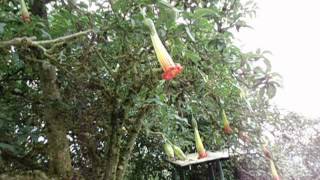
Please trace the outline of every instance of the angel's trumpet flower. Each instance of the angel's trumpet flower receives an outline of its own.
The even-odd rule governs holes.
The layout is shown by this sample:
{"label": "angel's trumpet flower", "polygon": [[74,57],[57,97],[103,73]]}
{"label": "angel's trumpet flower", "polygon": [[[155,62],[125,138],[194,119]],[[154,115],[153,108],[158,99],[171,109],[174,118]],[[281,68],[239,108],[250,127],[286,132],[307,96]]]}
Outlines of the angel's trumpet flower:
{"label": "angel's trumpet flower", "polygon": [[25,22],[30,22],[30,15],[27,8],[26,4],[24,0],[20,0],[21,10],[21,19]]}
{"label": "angel's trumpet flower", "polygon": [[187,159],[185,154],[184,153],[181,149],[181,148],[175,145],[173,145],[173,148],[175,156],[178,160],[186,160]]}
{"label": "angel's trumpet flower", "polygon": [[273,180],[280,180],[280,176],[278,174],[274,163],[273,160],[270,159],[269,162],[270,160],[270,165],[272,177]]}
{"label": "angel's trumpet flower", "polygon": [[172,147],[169,143],[165,143],[163,146],[165,152],[169,159],[173,159],[174,157],[174,151]]}
{"label": "angel's trumpet flower", "polygon": [[162,75],[162,78],[166,80],[170,80],[172,79],[180,73],[183,69],[183,67],[179,64],[174,63],[171,57],[162,43],[158,35],[153,22],[150,18],[145,18],[144,21],[145,25],[150,29],[151,33],[150,33],[153,46],[155,50],[157,58],[164,72]]}
{"label": "angel's trumpet flower", "polygon": [[275,166],[274,162],[272,158],[271,152],[268,149],[266,144],[264,144],[262,148],[263,148],[263,152],[267,160],[269,160],[271,172],[272,178],[274,180],[280,180],[280,176],[278,175],[277,170]]}
{"label": "angel's trumpet flower", "polygon": [[272,159],[271,153],[268,149],[266,144],[264,145],[263,146],[263,152],[266,158],[268,159]]}
{"label": "angel's trumpet flower", "polygon": [[208,155],[203,145],[198,129],[197,123],[193,118],[192,123],[192,125],[194,129],[195,140],[197,153],[198,153],[198,159],[204,158],[208,156]]}
{"label": "angel's trumpet flower", "polygon": [[225,112],[223,108],[221,111],[221,114],[223,122],[223,127],[224,125],[223,129],[226,134],[231,134],[233,131],[231,128]]}

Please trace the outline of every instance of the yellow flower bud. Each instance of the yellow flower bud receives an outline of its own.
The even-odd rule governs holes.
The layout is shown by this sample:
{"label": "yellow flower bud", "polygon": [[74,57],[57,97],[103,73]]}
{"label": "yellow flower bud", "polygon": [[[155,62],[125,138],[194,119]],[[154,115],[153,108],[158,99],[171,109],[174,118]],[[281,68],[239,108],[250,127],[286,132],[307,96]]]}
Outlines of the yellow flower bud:
{"label": "yellow flower bud", "polygon": [[173,159],[174,157],[174,151],[172,147],[169,143],[165,143],[163,146],[165,152],[169,159]]}
{"label": "yellow flower bud", "polygon": [[173,145],[173,147],[174,153],[177,159],[182,160],[186,160],[186,156],[182,150],[181,149],[181,148],[175,145]]}

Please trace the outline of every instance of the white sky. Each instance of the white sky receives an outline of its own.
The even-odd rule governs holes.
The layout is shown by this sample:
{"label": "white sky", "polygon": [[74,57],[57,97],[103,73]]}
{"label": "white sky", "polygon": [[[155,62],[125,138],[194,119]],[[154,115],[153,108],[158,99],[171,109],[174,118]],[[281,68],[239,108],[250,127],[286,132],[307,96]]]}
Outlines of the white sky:
{"label": "white sky", "polygon": [[273,66],[273,70],[280,73],[283,77],[283,88],[277,94],[274,101],[279,107],[294,111],[310,117],[320,117],[320,57],[319,59],[320,48],[319,44],[320,40],[320,0],[306,0],[302,1],[294,0],[255,0],[258,4],[259,8],[257,12],[257,17],[249,24],[255,29],[242,31],[238,36],[245,50],[254,50],[258,48],[271,51],[273,55],[269,56]]}

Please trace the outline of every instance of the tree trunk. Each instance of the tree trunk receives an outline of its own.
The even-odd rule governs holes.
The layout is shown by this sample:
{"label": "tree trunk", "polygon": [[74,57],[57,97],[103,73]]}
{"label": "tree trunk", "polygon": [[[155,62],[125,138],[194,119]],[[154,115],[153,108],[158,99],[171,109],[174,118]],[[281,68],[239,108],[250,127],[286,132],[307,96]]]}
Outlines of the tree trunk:
{"label": "tree trunk", "polygon": [[[57,83],[56,67],[51,65],[50,63],[44,61],[40,69],[40,78],[43,94],[44,100],[45,98],[44,119],[47,127],[48,147],[49,170],[52,175],[58,175],[60,179],[71,179],[72,171],[71,159],[69,149],[69,144],[68,140],[66,136],[67,131],[63,119],[59,110],[61,98],[59,90]],[[32,14],[37,15],[47,21],[47,13],[45,4],[50,1],[41,0],[33,1],[31,8]]]}
{"label": "tree trunk", "polygon": [[110,144],[110,146],[108,154],[108,159],[105,172],[106,172],[104,178],[102,179],[107,180],[115,180],[116,178],[117,165],[118,165],[120,154],[120,128],[117,128],[114,133],[112,133]]}
{"label": "tree trunk", "polygon": [[131,157],[131,154],[135,144],[136,140],[141,129],[143,120],[142,119],[138,119],[138,121],[135,125],[134,129],[133,130],[130,134],[127,146],[126,146],[121,154],[120,160],[117,167],[116,180],[122,180],[125,174],[128,163]]}
{"label": "tree trunk", "polygon": [[118,165],[117,164],[117,169],[116,180],[122,180],[124,177],[128,164],[132,154],[132,152],[138,136],[141,130],[143,123],[144,116],[147,114],[150,108],[150,106],[146,106],[141,109],[140,110],[136,117],[136,121],[131,130],[128,136],[128,142],[126,146],[122,150]]}
{"label": "tree trunk", "polygon": [[70,179],[72,171],[71,160],[69,150],[69,143],[66,137],[66,128],[64,124],[63,119],[59,110],[59,104],[61,99],[59,90],[56,83],[56,68],[50,64],[46,62],[42,63],[40,77],[43,94],[45,101],[44,116],[44,120],[46,123],[48,131],[47,133],[48,139],[48,150],[49,166],[49,170],[52,175],[58,175],[60,179]]}

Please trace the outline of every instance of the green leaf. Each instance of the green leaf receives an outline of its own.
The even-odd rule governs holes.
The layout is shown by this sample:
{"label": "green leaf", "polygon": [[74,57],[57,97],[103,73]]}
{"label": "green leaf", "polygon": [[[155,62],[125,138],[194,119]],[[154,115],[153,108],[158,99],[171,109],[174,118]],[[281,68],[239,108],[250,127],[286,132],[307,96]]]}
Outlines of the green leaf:
{"label": "green leaf", "polygon": [[186,49],[184,53],[186,54],[184,54],[186,58],[191,60],[193,62],[198,65],[200,60],[201,60],[201,58],[198,54],[198,53],[191,51]]}
{"label": "green leaf", "polygon": [[174,114],[173,117],[175,119],[186,124],[188,124],[188,120],[185,118],[183,118],[179,116],[176,114]]}
{"label": "green leaf", "polygon": [[264,58],[263,60],[266,66],[266,72],[270,72],[272,67],[271,64],[271,63],[268,59]]}
{"label": "green leaf", "polygon": [[18,152],[16,148],[15,147],[15,146],[8,144],[4,143],[0,143],[0,150],[10,151],[11,152],[15,154],[18,154]]}
{"label": "green leaf", "polygon": [[271,99],[276,95],[276,88],[274,84],[269,84],[267,90],[267,94],[270,100]]}
{"label": "green leaf", "polygon": [[185,26],[185,29],[188,36],[191,40],[193,42],[195,42],[195,39],[193,35],[191,34],[190,29],[189,27]]}
{"label": "green leaf", "polygon": [[217,11],[213,9],[207,8],[197,8],[194,12],[194,16],[197,18],[202,18],[200,17],[208,16],[217,15]]}
{"label": "green leaf", "polygon": [[0,21],[0,33],[1,35],[4,31],[4,27],[6,26],[6,23],[1,23]]}
{"label": "green leaf", "polygon": [[266,91],[266,89],[267,88],[263,87],[259,90],[259,97],[262,98],[263,98]]}

